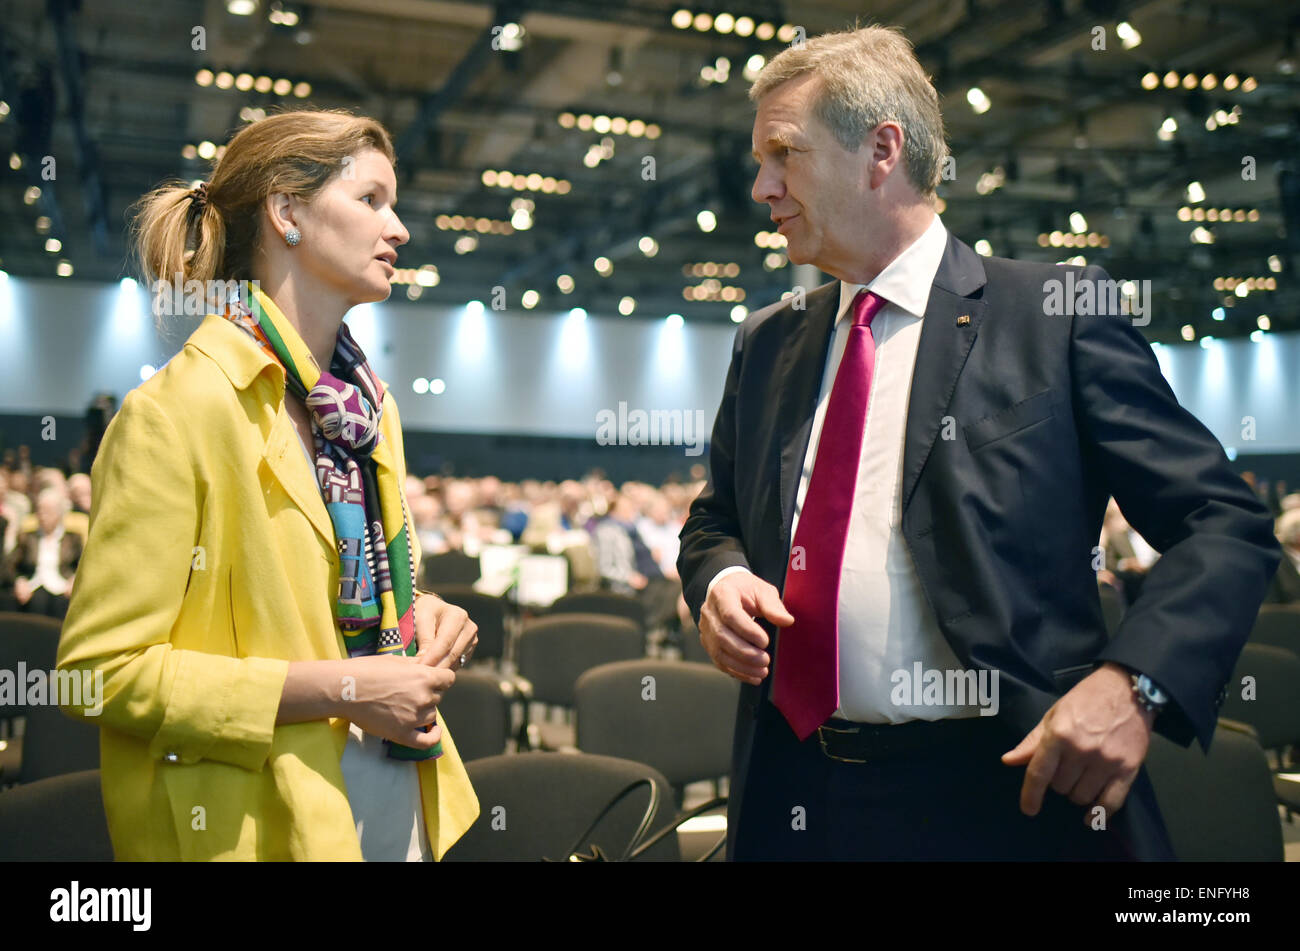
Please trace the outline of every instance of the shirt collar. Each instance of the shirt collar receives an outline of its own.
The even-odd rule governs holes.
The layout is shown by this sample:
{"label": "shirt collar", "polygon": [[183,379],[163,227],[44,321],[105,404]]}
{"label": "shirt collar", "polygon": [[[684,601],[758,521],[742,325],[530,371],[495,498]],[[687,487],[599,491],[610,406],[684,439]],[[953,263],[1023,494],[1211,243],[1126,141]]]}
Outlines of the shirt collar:
{"label": "shirt collar", "polygon": [[909,246],[888,264],[872,281],[865,285],[840,282],[840,298],[837,321],[849,312],[853,300],[864,287],[915,317],[922,318],[927,306],[931,288],[947,244],[947,230],[936,213],[927,229]]}

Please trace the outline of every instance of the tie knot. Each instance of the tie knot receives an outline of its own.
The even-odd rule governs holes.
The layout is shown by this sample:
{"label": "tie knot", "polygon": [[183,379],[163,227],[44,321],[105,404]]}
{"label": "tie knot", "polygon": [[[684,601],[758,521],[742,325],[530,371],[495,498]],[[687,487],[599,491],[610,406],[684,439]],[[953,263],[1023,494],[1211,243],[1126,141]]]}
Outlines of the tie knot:
{"label": "tie knot", "polygon": [[884,299],[863,288],[856,296],[853,303],[853,325],[870,327],[872,320],[885,304]]}

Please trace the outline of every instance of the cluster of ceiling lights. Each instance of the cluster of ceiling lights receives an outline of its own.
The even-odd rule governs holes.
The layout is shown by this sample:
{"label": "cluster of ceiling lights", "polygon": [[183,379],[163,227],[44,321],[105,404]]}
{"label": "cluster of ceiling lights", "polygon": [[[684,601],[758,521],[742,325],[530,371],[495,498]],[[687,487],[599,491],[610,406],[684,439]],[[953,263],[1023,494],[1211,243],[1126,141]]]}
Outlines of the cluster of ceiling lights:
{"label": "cluster of ceiling lights", "polygon": [[1250,277],[1246,278],[1230,277],[1216,277],[1213,282],[1213,286],[1216,291],[1228,291],[1233,292],[1239,297],[1244,297],[1253,291],[1274,291],[1277,287],[1276,279],[1271,277]]}
{"label": "cluster of ceiling lights", "polygon": [[390,284],[415,285],[423,287],[430,287],[437,286],[440,282],[440,275],[436,266],[431,264],[427,264],[417,268],[396,268],[390,280]]}
{"label": "cluster of ceiling lights", "polygon": [[482,234],[512,234],[514,230],[509,222],[483,217],[439,214],[435,219],[435,225],[439,230],[470,231]]}
{"label": "cluster of ceiling lights", "polygon": [[1221,209],[1181,206],[1177,212],[1177,216],[1180,221],[1243,222],[1257,222],[1260,218],[1260,214],[1257,208],[1245,209],[1241,208],[1235,209],[1225,208]]}
{"label": "cluster of ceiling lights", "polygon": [[700,12],[694,13],[688,9],[680,8],[671,15],[671,24],[679,30],[693,29],[702,33],[712,31],[725,35],[733,33],[743,38],[752,35],[760,40],[767,41],[775,38],[783,43],[791,43],[798,34],[798,28],[786,22],[778,26],[768,21],[758,21],[745,15],[737,17],[727,12],[716,13]]}
{"label": "cluster of ceiling lights", "polygon": [[564,112],[557,115],[557,122],[563,128],[602,134],[627,135],[633,137],[644,137],[656,140],[661,134],[661,127],[655,123],[648,123],[640,119],[630,119],[620,116],[594,115],[585,113],[579,114]]}
{"label": "cluster of ceiling lights", "polygon": [[729,285],[725,286],[715,278],[709,278],[697,285],[683,287],[683,298],[692,301],[713,301],[740,302],[745,299],[745,292],[742,288]]}
{"label": "cluster of ceiling lights", "polygon": [[297,98],[305,98],[310,96],[312,89],[310,84],[304,81],[295,82],[286,78],[273,78],[265,75],[254,76],[248,72],[236,75],[224,70],[216,73],[204,67],[195,73],[195,83],[201,87],[213,87],[225,90],[233,88],[242,92],[253,91],[264,94],[270,93],[282,97],[292,95]]}
{"label": "cluster of ceiling lights", "polygon": [[[1147,72],[1141,79],[1141,86],[1144,90],[1153,91],[1162,86],[1166,89],[1182,88],[1189,91],[1198,88],[1208,91],[1219,87],[1219,81],[1215,73],[1207,73],[1202,75],[1192,72],[1181,74],[1171,69],[1162,76],[1154,72]],[[1258,85],[1254,76],[1247,76],[1240,80],[1236,73],[1229,73],[1222,81],[1223,90],[1231,91],[1239,89],[1244,93],[1254,92]]]}
{"label": "cluster of ceiling lights", "polygon": [[1111,241],[1107,235],[1095,232],[1079,233],[1053,231],[1049,233],[1040,233],[1037,237],[1037,242],[1040,247],[1095,247],[1108,248]]}
{"label": "cluster of ceiling lights", "polygon": [[763,248],[780,249],[785,247],[787,243],[786,238],[778,232],[761,231],[755,234],[754,242],[757,247]]}
{"label": "cluster of ceiling lights", "polygon": [[520,191],[538,191],[548,194],[567,194],[571,189],[571,183],[566,179],[559,179],[534,173],[528,174],[514,173],[507,170],[495,170],[489,169],[482,172],[481,181],[485,186]]}
{"label": "cluster of ceiling lights", "polygon": [[[30,186],[24,191],[23,200],[25,205],[32,206],[41,198],[42,192],[39,186]],[[41,215],[33,222],[37,235],[47,235],[51,227],[51,219],[47,216]],[[56,265],[56,274],[61,277],[71,277],[74,271],[72,263],[65,258],[60,258]],[[59,254],[63,247],[60,238],[51,236],[46,238],[43,249],[50,254]],[[9,163],[10,170],[19,171],[24,165],[21,155],[15,152],[10,154]],[[9,112],[8,103],[0,101],[0,122]]]}
{"label": "cluster of ceiling lights", "polygon": [[1006,175],[1005,170],[1002,166],[997,166],[992,170],[981,175],[976,184],[976,190],[979,195],[988,195],[1004,184]]}
{"label": "cluster of ceiling lights", "polygon": [[595,168],[603,161],[612,159],[615,153],[614,140],[609,136],[604,136],[600,143],[592,144],[584,156],[583,161],[584,166],[588,168]]}
{"label": "cluster of ceiling lights", "polygon": [[1240,105],[1234,105],[1229,112],[1219,108],[1205,120],[1205,127],[1207,131],[1213,131],[1224,126],[1235,125],[1239,123],[1242,113]]}
{"label": "cluster of ceiling lights", "polygon": [[698,262],[683,265],[682,271],[685,276],[702,277],[737,277],[740,272],[740,265],[735,262]]}
{"label": "cluster of ceiling lights", "polygon": [[203,159],[220,161],[226,152],[226,145],[217,145],[207,139],[197,144],[189,143],[182,147],[181,153],[183,158],[187,160]]}

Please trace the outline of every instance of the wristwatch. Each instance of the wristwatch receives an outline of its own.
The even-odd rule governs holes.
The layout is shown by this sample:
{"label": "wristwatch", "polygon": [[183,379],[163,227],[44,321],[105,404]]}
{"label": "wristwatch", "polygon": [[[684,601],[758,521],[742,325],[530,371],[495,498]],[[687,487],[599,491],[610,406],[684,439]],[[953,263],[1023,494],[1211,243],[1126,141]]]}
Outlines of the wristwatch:
{"label": "wristwatch", "polygon": [[1146,674],[1135,672],[1131,674],[1132,688],[1138,702],[1146,711],[1159,715],[1167,706],[1169,699],[1168,695]]}

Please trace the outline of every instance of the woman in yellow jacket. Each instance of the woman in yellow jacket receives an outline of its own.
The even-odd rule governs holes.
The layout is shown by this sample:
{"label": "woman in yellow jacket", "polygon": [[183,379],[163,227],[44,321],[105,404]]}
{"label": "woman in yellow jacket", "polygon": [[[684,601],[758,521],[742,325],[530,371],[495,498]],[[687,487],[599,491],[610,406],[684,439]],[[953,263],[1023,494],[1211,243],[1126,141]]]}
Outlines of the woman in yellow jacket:
{"label": "woman in yellow jacket", "polygon": [[208,184],[159,188],[142,199],[135,233],[143,271],[155,285],[155,314],[202,294],[216,301],[178,355],[126,397],[106,433],[92,469],[94,492],[88,537],[59,649],[58,668],[102,675],[102,696],[66,710],[100,726],[103,793],[115,853],[120,860],[438,860],[478,816],[478,803],[437,705],[477,642],[476,627],[461,610],[413,588],[420,551],[402,489],[406,476],[400,418],[389,386],[375,376],[342,320],[352,306],[388,298],[397,248],[410,238],[397,215],[392,140],[379,123],[337,111],[281,113],[252,123],[231,139]]}

